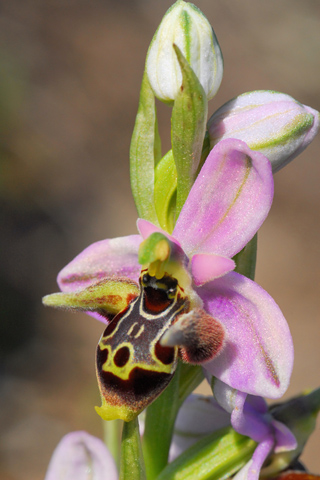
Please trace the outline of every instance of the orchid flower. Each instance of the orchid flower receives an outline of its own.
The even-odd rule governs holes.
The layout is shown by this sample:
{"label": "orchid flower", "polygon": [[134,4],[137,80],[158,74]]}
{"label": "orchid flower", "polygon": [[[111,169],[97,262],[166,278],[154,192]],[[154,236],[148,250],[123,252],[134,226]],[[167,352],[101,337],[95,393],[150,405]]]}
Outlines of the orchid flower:
{"label": "orchid flower", "polygon": [[[219,143],[209,155],[192,188],[171,235],[143,219],[137,220],[140,234],[96,243],[87,248],[60,272],[57,281],[63,293],[50,295],[43,300],[46,305],[88,311],[107,325],[113,315],[124,309],[108,326],[98,348],[98,363],[97,370],[103,406],[96,411],[105,419],[122,418],[128,421],[135,416],[164,389],[175,370],[178,352],[184,361],[193,364],[202,364],[207,371],[231,387],[247,394],[278,398],[287,390],[293,363],[293,347],[288,325],[279,308],[270,296],[256,283],[234,271],[235,263],[232,259],[252,238],[268,214],[273,198],[273,180],[270,162],[262,154],[252,151],[240,140],[227,139]],[[131,300],[142,296],[145,303],[139,301],[140,314],[147,300],[150,304],[148,316],[154,313],[150,296],[160,296],[161,288],[168,288],[168,306],[173,309],[168,285],[161,287],[167,277],[175,280],[175,287],[184,292],[178,312],[170,315],[171,320],[156,333],[156,341],[144,332],[154,324],[148,321],[142,326],[127,322],[133,309]],[[127,325],[113,352],[103,338],[120,329],[116,326],[124,314]],[[163,381],[162,387],[151,394],[148,386],[155,376],[157,385]],[[140,357],[147,358],[146,348],[154,348],[144,365]],[[102,380],[111,374],[112,380],[105,388]],[[149,372],[149,376],[139,381],[141,370]],[[133,347],[130,336],[142,339]],[[159,363],[162,358],[165,370],[160,371]],[[115,402],[110,396],[110,389],[115,395]],[[128,397],[130,405],[122,405]],[[140,277],[140,289],[136,283]]]}
{"label": "orchid flower", "polygon": [[[265,477],[275,476],[292,465],[298,459],[302,452],[307,440],[316,427],[317,414],[320,408],[320,389],[293,398],[285,402],[268,407],[264,399],[260,397],[249,395],[245,398],[243,393],[232,390],[215,378],[214,389],[215,397],[205,397],[201,395],[190,395],[182,406],[176,419],[174,433],[170,453],[171,464],[163,472],[163,478],[174,478],[173,472],[177,471],[183,465],[187,468],[187,462],[183,462],[184,458],[189,460],[198,449],[197,444],[201,439],[204,444],[204,439],[214,431],[221,430],[220,438],[224,436],[221,429],[231,425],[236,431],[255,440],[256,445],[253,449],[252,457],[237,473],[233,479],[238,480],[258,480],[260,476]],[[212,462],[211,469],[212,478],[216,478],[214,472],[222,459],[231,457],[231,451],[237,449],[237,445],[233,444],[231,436],[229,442],[221,452],[216,451],[216,457],[221,455],[221,460],[217,458]],[[310,475],[310,480],[317,477]],[[244,451],[242,459],[246,456]]]}
{"label": "orchid flower", "polygon": [[277,453],[281,452],[294,451],[297,447],[297,442],[295,437],[286,425],[272,417],[268,410],[268,406],[263,398],[256,396],[248,395],[243,392],[234,390],[217,379],[215,379],[213,388],[216,399],[223,408],[231,413],[231,424],[237,432],[250,437],[258,443],[258,445],[250,460],[239,472],[235,477],[236,480],[258,480],[261,469],[267,457],[273,452]]}
{"label": "orchid flower", "polygon": [[[241,432],[234,427],[235,420],[232,415],[227,414],[213,397],[205,397],[197,395],[191,395],[184,404],[180,410],[176,421],[174,434],[170,452],[172,460],[204,436],[222,428],[232,425],[236,431],[253,439],[257,444],[253,451],[252,457],[239,471],[234,478],[238,480],[258,480],[261,468],[266,458],[271,452],[292,451],[298,446],[294,436],[285,424],[274,419],[268,409],[266,402],[260,397],[248,396],[246,402],[241,405],[242,410],[241,414],[243,422]],[[194,411],[197,416],[197,422],[192,421]],[[229,449],[236,448],[230,442]],[[168,468],[175,469],[174,463]],[[225,456],[225,452],[221,452],[221,457]]]}

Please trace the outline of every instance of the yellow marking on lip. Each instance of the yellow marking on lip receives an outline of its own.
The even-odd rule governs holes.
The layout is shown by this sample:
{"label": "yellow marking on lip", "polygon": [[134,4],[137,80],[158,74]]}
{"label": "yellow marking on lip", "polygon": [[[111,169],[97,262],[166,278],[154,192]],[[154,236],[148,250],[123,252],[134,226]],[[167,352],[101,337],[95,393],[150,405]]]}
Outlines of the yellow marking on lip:
{"label": "yellow marking on lip", "polygon": [[144,331],[145,327],[146,326],[142,325],[137,333],[134,337],[134,338],[138,338]]}
{"label": "yellow marking on lip", "polygon": [[138,322],[135,322],[130,328],[127,333],[128,337],[129,336],[133,333],[132,332],[136,325],[138,325]]}

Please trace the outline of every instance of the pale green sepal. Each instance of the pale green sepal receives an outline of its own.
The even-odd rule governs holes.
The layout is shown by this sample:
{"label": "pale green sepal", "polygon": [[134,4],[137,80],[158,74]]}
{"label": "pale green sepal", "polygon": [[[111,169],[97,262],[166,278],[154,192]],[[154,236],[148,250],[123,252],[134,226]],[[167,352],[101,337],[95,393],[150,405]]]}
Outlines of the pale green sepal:
{"label": "pale green sepal", "polygon": [[257,251],[257,233],[254,236],[242,250],[237,254],[233,258],[236,264],[235,271],[243,275],[252,280],[254,280],[255,274],[256,261]]}
{"label": "pale green sepal", "polygon": [[161,157],[161,148],[156,115],[155,98],[145,71],[144,73],[141,87],[139,105],[130,146],[130,175],[132,192],[138,213],[139,217],[147,220],[158,226],[159,224],[154,203],[154,173],[155,165]]}
{"label": "pale green sepal", "polygon": [[318,389],[306,395],[299,396],[272,408],[271,411],[273,418],[285,424],[291,430],[297,441],[297,449],[290,451],[285,451],[273,454],[270,459],[267,466],[262,471],[263,475],[273,475],[285,469],[292,464],[293,460],[297,459],[301,454],[308,439],[316,427],[317,416],[320,410],[320,387]]}
{"label": "pale green sepal", "polygon": [[69,310],[103,312],[114,315],[118,313],[126,307],[131,300],[139,294],[139,289],[136,283],[128,279],[106,279],[77,292],[67,293],[61,292],[45,296],[42,301],[44,305]]}
{"label": "pale green sepal", "polygon": [[172,150],[170,150],[159,162],[156,167],[155,176],[155,187],[154,198],[156,211],[161,228],[170,233],[172,233],[175,222],[175,206],[176,200],[177,178],[177,173]]}
{"label": "pale green sepal", "polygon": [[175,44],[174,47],[182,73],[183,80],[182,85],[175,100],[172,112],[171,123],[171,138],[173,154],[177,170],[177,217],[180,212],[188,196],[190,190],[195,180],[197,171],[200,161],[206,129],[207,107],[207,97],[197,77],[177,46]]}
{"label": "pale green sepal", "polygon": [[166,467],[176,418],[180,405],[178,398],[180,371],[181,366],[179,362],[174,376],[167,388],[162,393],[146,410],[145,429],[142,443],[147,475],[148,480],[154,480],[161,471]]}
{"label": "pale green sepal", "polygon": [[184,452],[165,468],[157,478],[157,480],[223,480],[228,479],[245,465],[250,460],[257,445],[252,439],[241,435],[234,431],[231,426],[217,431],[205,437]]}
{"label": "pale green sepal", "polygon": [[[146,476],[141,444],[138,419],[136,418],[128,422],[124,422],[123,428],[121,448],[120,469],[119,480],[146,480]],[[106,478],[108,478],[108,472],[106,472]]]}

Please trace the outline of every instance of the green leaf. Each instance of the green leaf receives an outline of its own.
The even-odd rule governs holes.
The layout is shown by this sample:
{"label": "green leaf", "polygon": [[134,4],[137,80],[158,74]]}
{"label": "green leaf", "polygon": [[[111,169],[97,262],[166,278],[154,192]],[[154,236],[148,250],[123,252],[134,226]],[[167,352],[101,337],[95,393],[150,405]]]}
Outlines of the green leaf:
{"label": "green leaf", "polygon": [[156,480],[226,480],[246,464],[252,456],[257,444],[249,438],[241,435],[234,431],[231,426],[217,431],[204,437],[198,442],[185,451],[164,469]]}
{"label": "green leaf", "polygon": [[171,131],[172,149],[177,171],[177,217],[180,212],[184,204],[195,179],[201,156],[206,129],[207,109],[207,97],[197,77],[177,46],[173,45],[175,50],[181,70],[183,79],[181,88],[174,102],[171,120],[172,126]]}
{"label": "green leaf", "polygon": [[159,225],[154,203],[154,183],[155,175],[154,173],[155,165],[161,157],[161,143],[158,128],[154,95],[149,83],[146,73],[144,73],[141,87],[138,111],[130,147],[130,170],[131,188],[139,217],[148,220],[157,225]]}
{"label": "green leaf", "polygon": [[180,371],[179,392],[179,404],[181,405],[186,399],[200,384],[204,379],[203,368],[198,365],[194,365],[183,363],[181,361]]}

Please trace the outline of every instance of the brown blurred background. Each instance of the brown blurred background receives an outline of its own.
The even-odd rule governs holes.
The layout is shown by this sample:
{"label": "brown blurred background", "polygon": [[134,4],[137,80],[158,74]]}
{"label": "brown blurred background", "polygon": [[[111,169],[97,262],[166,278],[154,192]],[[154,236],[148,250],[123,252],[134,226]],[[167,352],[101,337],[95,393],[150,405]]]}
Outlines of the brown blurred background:
{"label": "brown blurred background", "polygon": [[[42,308],[41,296],[56,291],[55,277],[59,270],[88,244],[101,239],[135,232],[136,213],[130,191],[128,153],[147,47],[162,16],[170,4],[170,0],[0,0],[0,196],[1,234],[0,413],[0,479],[5,480],[42,480],[51,453],[60,438],[69,431],[83,429],[101,436],[101,424],[93,408],[99,401],[94,370],[95,348],[103,326],[83,314],[73,315]],[[320,110],[320,4],[318,0],[198,0],[198,4],[213,25],[224,55],[225,71],[221,89],[210,103],[210,113],[233,96],[255,89],[271,89],[288,93],[301,102]],[[290,325],[295,344],[296,358],[292,381],[287,397],[319,385],[320,350],[319,345],[319,267],[320,137],[298,159],[276,175],[276,193],[272,211],[260,233],[257,280],[279,303]],[[319,426],[302,457],[311,470],[320,473]],[[159,109],[164,153],[169,146],[169,108],[161,105]]]}

